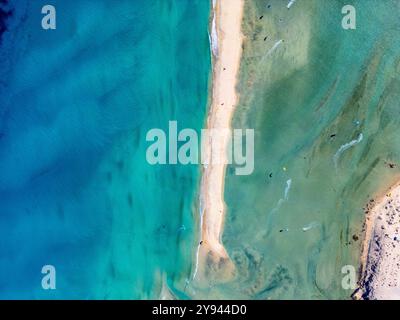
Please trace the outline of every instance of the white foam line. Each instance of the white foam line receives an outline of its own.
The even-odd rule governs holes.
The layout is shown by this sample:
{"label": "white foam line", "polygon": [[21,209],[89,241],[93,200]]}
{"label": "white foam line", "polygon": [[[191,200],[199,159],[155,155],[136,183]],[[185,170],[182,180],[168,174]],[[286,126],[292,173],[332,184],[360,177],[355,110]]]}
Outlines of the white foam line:
{"label": "white foam line", "polygon": [[284,198],[279,199],[279,200],[276,207],[271,211],[271,215],[272,214],[278,211],[283,203],[288,200],[289,192],[291,187],[292,181],[292,179],[290,179],[286,181],[286,185],[284,193]]}
{"label": "white foam line", "polygon": [[302,228],[303,232],[309,231],[311,229],[318,227],[320,224],[318,222],[314,221],[307,225]]}
{"label": "white foam line", "polygon": [[261,62],[272,53],[274,52],[272,51],[275,51],[283,41],[283,39],[281,39],[277,41],[273,46],[263,57],[261,61]]}
{"label": "white foam line", "polygon": [[[204,211],[203,206],[203,198],[200,191],[200,203],[199,207],[200,217],[200,240],[201,242],[201,236],[202,232],[201,232],[203,224],[203,215]],[[198,271],[199,259],[200,247],[200,243],[199,243],[197,247],[196,255],[195,268],[192,279],[194,280],[196,276]]]}
{"label": "white foam line", "polygon": [[216,16],[215,12],[216,0],[213,0],[213,14],[212,27],[210,39],[210,43],[213,55],[216,57],[218,56],[218,37],[216,25]]}
{"label": "white foam line", "polygon": [[288,3],[287,7],[289,10],[290,8],[296,1],[297,0],[292,0]]}
{"label": "white foam line", "polygon": [[337,151],[333,157],[334,165],[335,165],[335,169],[337,169],[337,163],[340,156],[343,152],[350,148],[359,143],[363,140],[363,135],[364,134],[360,133],[358,138],[347,143],[342,145]]}
{"label": "white foam line", "polygon": [[192,279],[193,281],[196,278],[198,270],[199,257],[200,245],[198,245],[196,253],[196,257],[195,268]]}
{"label": "white foam line", "polygon": [[285,189],[284,198],[284,200],[288,200],[288,197],[290,189],[292,182],[292,181],[290,178],[286,183],[287,185]]}

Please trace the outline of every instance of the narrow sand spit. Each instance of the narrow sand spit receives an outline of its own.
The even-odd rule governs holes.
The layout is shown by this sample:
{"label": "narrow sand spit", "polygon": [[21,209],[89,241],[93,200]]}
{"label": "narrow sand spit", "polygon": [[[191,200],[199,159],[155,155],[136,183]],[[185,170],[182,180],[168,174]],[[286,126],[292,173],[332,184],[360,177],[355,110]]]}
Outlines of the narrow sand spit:
{"label": "narrow sand spit", "polygon": [[201,187],[201,240],[198,251],[196,267],[194,278],[200,281],[204,278],[211,280],[226,281],[233,277],[234,271],[234,266],[221,242],[221,235],[223,227],[225,210],[224,195],[224,185],[228,144],[230,137],[231,120],[238,101],[236,86],[242,51],[243,36],[241,30],[244,0],[219,0],[214,2],[215,23],[218,42],[218,52],[213,61],[213,77],[212,102],[207,121],[207,129],[226,129],[218,131],[217,136],[212,135],[208,137],[203,146],[205,153],[209,159],[220,159],[218,164],[211,162],[203,168]]}
{"label": "narrow sand spit", "polygon": [[357,299],[400,299],[400,185],[396,185],[377,200],[370,200],[365,210],[368,215],[366,219],[365,228],[365,237],[361,261],[361,279],[358,288],[352,296]]}

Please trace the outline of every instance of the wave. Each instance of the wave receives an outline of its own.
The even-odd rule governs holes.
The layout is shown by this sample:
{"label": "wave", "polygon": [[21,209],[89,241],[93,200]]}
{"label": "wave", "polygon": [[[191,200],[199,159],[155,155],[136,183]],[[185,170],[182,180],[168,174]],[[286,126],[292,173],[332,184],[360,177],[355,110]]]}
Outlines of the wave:
{"label": "wave", "polygon": [[287,179],[286,186],[284,194],[284,200],[288,200],[288,197],[292,182],[292,181],[290,178],[288,181]]}
{"label": "wave", "polygon": [[297,1],[295,0],[290,0],[290,1],[287,6],[288,9],[290,9],[290,7]]}
{"label": "wave", "polygon": [[316,222],[315,220],[314,222],[312,222],[302,228],[303,232],[305,232],[317,227],[320,226],[320,223]]}
{"label": "wave", "polygon": [[284,193],[284,197],[280,199],[279,200],[276,207],[271,211],[271,214],[273,214],[278,211],[283,203],[289,199],[289,192],[291,187],[292,181],[292,179],[288,179],[286,182],[286,185]]}
{"label": "wave", "polygon": [[277,41],[269,51],[265,54],[261,60],[262,63],[263,61],[263,60],[275,51],[279,46],[280,45],[282,44],[284,40],[282,39],[281,39]]}
{"label": "wave", "polygon": [[345,151],[359,143],[363,140],[363,135],[364,134],[360,133],[358,138],[347,143],[342,145],[337,151],[333,157],[334,165],[335,165],[335,169],[337,169],[337,166],[338,160],[341,154]]}

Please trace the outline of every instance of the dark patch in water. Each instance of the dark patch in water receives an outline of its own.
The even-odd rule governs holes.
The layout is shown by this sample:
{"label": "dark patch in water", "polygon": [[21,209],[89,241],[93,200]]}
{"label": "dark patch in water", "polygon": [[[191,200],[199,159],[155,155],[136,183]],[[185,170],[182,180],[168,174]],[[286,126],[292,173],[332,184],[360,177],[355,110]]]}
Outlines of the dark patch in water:
{"label": "dark patch in water", "polygon": [[58,204],[57,207],[57,211],[58,217],[62,220],[66,219],[65,218],[65,214],[64,209],[61,204]]}
{"label": "dark patch in water", "polygon": [[107,179],[108,183],[111,183],[112,181],[112,173],[111,172],[107,172]]}
{"label": "dark patch in water", "polygon": [[6,23],[7,19],[13,15],[13,10],[11,9],[7,9],[6,6],[8,2],[8,0],[0,0],[0,4],[4,5],[2,9],[2,7],[0,7],[0,44],[1,42],[2,36],[5,31],[7,31],[7,25]]}
{"label": "dark patch in water", "polygon": [[119,170],[122,171],[123,167],[124,169],[124,164],[123,160],[120,160],[116,162],[116,165]]}
{"label": "dark patch in water", "polygon": [[127,196],[127,199],[129,207],[131,207],[132,209],[133,203],[133,198],[131,193],[129,192]]}
{"label": "dark patch in water", "polygon": [[293,282],[293,280],[287,268],[279,265],[274,270],[271,274],[267,282],[267,286],[257,293],[254,298],[257,299],[266,299],[274,294],[278,296],[288,290],[288,289]]}

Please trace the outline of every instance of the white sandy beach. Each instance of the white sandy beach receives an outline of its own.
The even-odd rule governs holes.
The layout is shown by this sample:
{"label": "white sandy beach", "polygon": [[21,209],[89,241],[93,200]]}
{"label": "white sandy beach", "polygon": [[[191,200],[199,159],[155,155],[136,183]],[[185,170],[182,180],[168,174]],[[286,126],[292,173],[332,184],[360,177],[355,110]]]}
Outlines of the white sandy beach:
{"label": "white sandy beach", "polygon": [[400,185],[397,185],[376,200],[371,199],[366,209],[367,213],[365,228],[365,237],[361,261],[361,276],[360,286],[354,296],[358,299],[376,299],[381,300],[396,299],[400,299],[400,199]]}
{"label": "white sandy beach", "polygon": [[[201,280],[211,270],[215,273],[210,277],[223,281],[232,278],[234,269],[233,264],[221,242],[225,211],[224,192],[224,185],[226,166],[226,159],[229,136],[229,130],[221,130],[218,147],[212,147],[212,137],[209,137],[204,146],[206,153],[213,158],[217,158],[222,160],[220,164],[210,164],[203,168],[201,187],[201,206],[202,210],[201,229],[201,239],[197,256],[197,263],[195,278]],[[213,77],[212,100],[207,122],[207,129],[230,129],[233,114],[238,101],[236,86],[242,51],[243,36],[241,30],[244,2],[243,0],[220,0],[215,2],[215,26],[218,42],[218,49],[213,51]]]}

